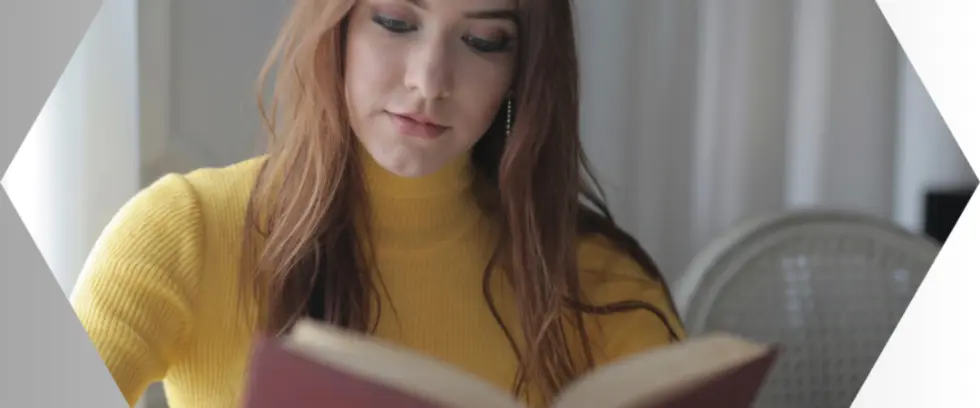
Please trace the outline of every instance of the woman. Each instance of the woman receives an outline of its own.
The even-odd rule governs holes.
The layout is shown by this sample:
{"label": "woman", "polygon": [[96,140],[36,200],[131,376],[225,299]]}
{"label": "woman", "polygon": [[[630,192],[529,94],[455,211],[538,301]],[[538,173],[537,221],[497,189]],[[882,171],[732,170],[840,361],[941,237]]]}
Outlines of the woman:
{"label": "woman", "polygon": [[171,407],[232,407],[240,396],[251,341],[256,333],[279,334],[305,314],[392,341],[453,364],[542,406],[564,385],[593,366],[682,337],[668,292],[653,264],[630,236],[615,226],[583,179],[584,162],[578,132],[577,63],[570,0],[298,0],[269,61],[278,64],[272,106],[267,116],[271,138],[268,155],[230,166],[164,177],[137,195],[120,211],[95,247],[72,299],[75,309],[129,403],[135,403],[149,383],[163,379]]}

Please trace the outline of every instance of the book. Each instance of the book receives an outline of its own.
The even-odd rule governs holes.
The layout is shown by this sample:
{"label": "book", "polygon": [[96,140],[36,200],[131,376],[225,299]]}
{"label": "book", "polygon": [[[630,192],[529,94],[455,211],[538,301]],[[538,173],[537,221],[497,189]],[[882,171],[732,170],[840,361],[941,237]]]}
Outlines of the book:
{"label": "book", "polygon": [[[451,365],[384,341],[309,320],[304,320],[297,323],[291,333],[279,339],[263,338],[258,340],[253,351],[244,402],[246,408],[292,407],[297,408],[332,406],[351,408],[393,407],[412,408],[527,408],[515,396]],[[629,356],[598,367],[582,376],[567,387],[554,399],[553,408],[674,408],[707,407],[750,408],[778,354],[777,345],[760,343],[726,333],[711,333]]]}

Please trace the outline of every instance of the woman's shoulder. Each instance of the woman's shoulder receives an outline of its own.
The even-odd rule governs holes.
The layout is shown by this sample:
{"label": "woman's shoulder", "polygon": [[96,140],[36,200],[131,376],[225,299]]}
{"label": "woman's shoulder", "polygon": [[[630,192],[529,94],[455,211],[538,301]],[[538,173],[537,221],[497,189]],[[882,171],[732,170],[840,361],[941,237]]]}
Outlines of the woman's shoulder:
{"label": "woman's shoulder", "polygon": [[220,168],[204,168],[184,173],[172,173],[161,177],[137,193],[120,208],[105,228],[91,250],[69,298],[80,320],[130,400],[136,399],[146,383],[161,378],[185,350],[198,328],[211,326],[212,321],[196,321],[211,318],[199,313],[203,310],[214,311],[213,303],[228,293],[222,286],[207,286],[219,280],[204,281],[207,260],[216,259],[218,272],[223,272],[222,260],[228,256],[222,245],[235,239],[234,235],[222,235],[221,228],[231,232],[242,220],[235,214],[247,199],[251,182],[260,166],[261,158],[254,158]]}
{"label": "woman's shoulder", "polygon": [[228,200],[246,200],[267,156],[257,156],[219,167],[202,167],[186,173],[171,173],[160,178],[151,188],[158,183],[161,188],[165,188],[173,183],[184,184],[194,192],[203,204],[212,201],[223,202],[220,204],[231,204]]}
{"label": "woman's shoulder", "polygon": [[140,191],[124,205],[116,218],[121,219],[133,218],[135,214],[143,222],[156,220],[177,222],[179,220],[189,221],[196,218],[199,223],[215,216],[225,216],[245,206],[255,179],[264,161],[264,156],[258,156],[220,167],[204,167],[181,173],[168,173],[158,178]]}
{"label": "woman's shoulder", "polygon": [[135,258],[150,258],[157,256],[170,262],[181,260],[189,261],[198,256],[205,243],[206,236],[214,236],[205,232],[224,228],[229,230],[240,223],[253,181],[262,161],[262,157],[256,157],[223,167],[201,168],[183,173],[170,173],[160,177],[142,189],[121,206],[103,231],[93,250],[92,257],[98,259]]}
{"label": "woman's shoulder", "polygon": [[602,282],[628,280],[632,281],[651,282],[650,271],[646,271],[634,257],[624,248],[606,236],[595,234],[581,236],[578,241],[578,261],[580,272],[584,275],[583,278],[597,283]]}
{"label": "woman's shoulder", "polygon": [[598,307],[629,304],[629,308],[622,313],[591,315],[587,320],[599,326],[588,326],[595,330],[592,334],[598,336],[593,338],[600,352],[596,357],[603,362],[609,362],[634,353],[667,344],[674,338],[684,339],[686,335],[684,328],[676,312],[667,282],[655,271],[649,271],[625,249],[607,237],[595,235],[581,238],[578,254],[583,302],[589,305]]}
{"label": "woman's shoulder", "polygon": [[638,300],[664,305],[670,303],[668,285],[658,271],[652,271],[646,268],[624,248],[607,237],[595,235],[580,238],[578,249],[578,260],[580,283],[587,301],[594,304],[611,303],[629,300],[633,301]]}

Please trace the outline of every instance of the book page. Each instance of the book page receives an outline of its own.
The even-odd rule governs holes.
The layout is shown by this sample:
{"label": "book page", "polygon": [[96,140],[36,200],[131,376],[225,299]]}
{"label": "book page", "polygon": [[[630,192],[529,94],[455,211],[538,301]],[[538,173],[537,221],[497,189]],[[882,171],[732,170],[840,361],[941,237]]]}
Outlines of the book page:
{"label": "book page", "polygon": [[696,387],[743,365],[765,358],[773,352],[769,346],[753,343],[725,335],[711,335],[632,356],[600,368],[571,385],[560,395],[555,404],[555,408],[574,408],[597,407],[621,408],[641,406],[654,407],[660,401],[665,401],[674,395]]}

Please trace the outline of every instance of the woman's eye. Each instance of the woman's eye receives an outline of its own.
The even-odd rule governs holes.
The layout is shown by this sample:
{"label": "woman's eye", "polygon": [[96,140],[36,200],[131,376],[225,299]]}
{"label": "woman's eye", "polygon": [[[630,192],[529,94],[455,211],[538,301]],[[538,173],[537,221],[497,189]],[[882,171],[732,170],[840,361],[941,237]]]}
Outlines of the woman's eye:
{"label": "woman's eye", "polygon": [[466,44],[480,52],[489,53],[504,52],[510,44],[510,38],[503,38],[491,40],[486,39],[471,35],[466,35],[462,39]]}
{"label": "woman's eye", "polygon": [[396,33],[405,33],[414,30],[416,27],[405,21],[400,20],[377,15],[372,18],[372,21],[387,30]]}

